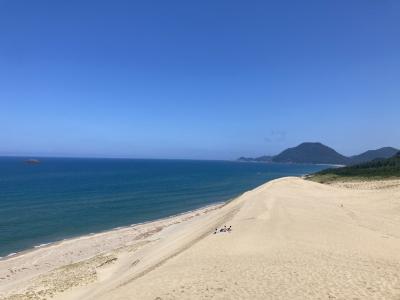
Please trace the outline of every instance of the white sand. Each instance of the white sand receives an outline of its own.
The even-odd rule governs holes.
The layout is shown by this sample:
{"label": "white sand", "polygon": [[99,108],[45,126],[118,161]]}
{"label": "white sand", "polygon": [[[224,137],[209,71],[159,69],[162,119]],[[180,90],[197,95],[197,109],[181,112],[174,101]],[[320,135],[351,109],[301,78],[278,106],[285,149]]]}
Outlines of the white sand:
{"label": "white sand", "polygon": [[[396,187],[374,189],[328,186],[296,178],[283,178],[265,184],[220,208],[168,227],[140,240],[140,244],[111,251],[78,264],[56,269],[51,275],[44,273],[45,280],[36,280],[31,294],[7,299],[36,299],[32,296],[46,293],[46,286],[65,286],[65,292],[53,291],[56,299],[102,299],[106,300],[153,299],[400,299],[400,188]],[[213,234],[214,227],[232,224],[233,232]],[[76,284],[75,288],[65,284],[66,279]],[[6,290],[0,280],[0,292]],[[43,252],[43,262],[47,261]]]}

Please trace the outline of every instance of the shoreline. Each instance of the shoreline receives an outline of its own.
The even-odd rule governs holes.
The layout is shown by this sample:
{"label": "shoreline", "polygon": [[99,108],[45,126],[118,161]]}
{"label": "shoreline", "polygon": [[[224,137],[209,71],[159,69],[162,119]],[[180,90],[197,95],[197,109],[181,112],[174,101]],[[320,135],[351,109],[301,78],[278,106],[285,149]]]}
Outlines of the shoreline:
{"label": "shoreline", "polygon": [[121,253],[127,253],[151,246],[159,240],[158,236],[196,221],[209,215],[238,198],[238,196],[225,201],[206,205],[199,208],[162,218],[116,228],[96,233],[88,234],[41,245],[21,251],[11,256],[0,258],[0,299],[11,299],[15,296],[25,299],[38,299],[34,297],[25,296],[38,288],[43,289],[43,280],[50,282],[57,278],[49,289],[48,296],[62,292],[66,289],[59,287],[74,283],[69,288],[87,284],[97,280],[97,269],[112,263],[119,258]]}
{"label": "shoreline", "polygon": [[75,240],[85,239],[86,238],[100,236],[107,233],[116,232],[120,230],[124,230],[132,228],[136,226],[146,225],[155,222],[159,222],[166,221],[170,219],[187,215],[210,208],[216,209],[225,205],[236,198],[241,196],[239,195],[223,202],[218,202],[206,205],[192,210],[186,211],[176,214],[165,217],[133,224],[122,226],[120,226],[105,230],[91,233],[68,237],[63,239],[32,246],[32,247],[19,251],[10,253],[4,256],[0,256],[0,262],[10,260],[40,249],[45,249],[54,246],[58,245],[64,242],[72,242]]}

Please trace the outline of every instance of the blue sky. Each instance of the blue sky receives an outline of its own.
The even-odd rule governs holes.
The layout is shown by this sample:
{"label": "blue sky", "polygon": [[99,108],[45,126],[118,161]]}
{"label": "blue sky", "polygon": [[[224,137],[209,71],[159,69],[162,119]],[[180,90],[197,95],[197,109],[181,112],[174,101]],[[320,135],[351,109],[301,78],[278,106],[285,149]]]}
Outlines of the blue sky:
{"label": "blue sky", "polygon": [[387,145],[400,147],[400,2],[395,0],[325,1],[206,1],[40,1],[0,0],[0,155],[102,156],[113,157],[232,159],[242,155],[250,156],[273,154],[304,141],[320,141],[347,155]]}

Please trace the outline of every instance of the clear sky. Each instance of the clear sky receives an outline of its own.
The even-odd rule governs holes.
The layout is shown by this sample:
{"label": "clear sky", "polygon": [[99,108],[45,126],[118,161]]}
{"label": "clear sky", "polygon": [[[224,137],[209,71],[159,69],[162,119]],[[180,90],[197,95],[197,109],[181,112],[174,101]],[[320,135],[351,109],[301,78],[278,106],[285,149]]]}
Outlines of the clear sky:
{"label": "clear sky", "polygon": [[112,1],[0,0],[0,155],[105,156],[115,157],[232,159],[242,155],[251,156],[273,154],[304,141],[320,141],[347,155],[383,146],[400,146],[400,1],[379,0],[251,1],[220,0],[184,1]]}

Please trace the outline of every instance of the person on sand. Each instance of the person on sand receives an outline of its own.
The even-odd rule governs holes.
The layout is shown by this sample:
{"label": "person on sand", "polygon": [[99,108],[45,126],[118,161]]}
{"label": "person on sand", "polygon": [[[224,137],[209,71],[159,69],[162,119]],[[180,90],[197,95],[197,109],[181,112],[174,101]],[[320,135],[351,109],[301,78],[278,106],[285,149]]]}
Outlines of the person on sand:
{"label": "person on sand", "polygon": [[213,234],[216,234],[218,232],[218,228],[216,228]]}
{"label": "person on sand", "polygon": [[228,226],[230,227],[226,230],[229,232],[233,231],[232,230],[231,227],[233,226]]}

